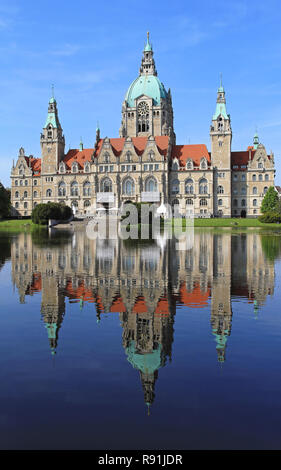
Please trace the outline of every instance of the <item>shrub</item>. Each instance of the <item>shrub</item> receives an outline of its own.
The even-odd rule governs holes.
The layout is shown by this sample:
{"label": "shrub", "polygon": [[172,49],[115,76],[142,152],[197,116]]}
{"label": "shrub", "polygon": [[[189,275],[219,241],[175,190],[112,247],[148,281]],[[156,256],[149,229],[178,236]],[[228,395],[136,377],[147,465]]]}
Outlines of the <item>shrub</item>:
{"label": "shrub", "polygon": [[279,212],[273,211],[269,211],[263,214],[264,215],[259,216],[258,220],[263,223],[280,223],[281,221],[281,215]]}
{"label": "shrub", "polygon": [[57,203],[49,203],[45,204],[39,204],[33,209],[31,218],[33,223],[43,225],[47,225],[49,219],[66,220],[70,218],[72,214],[71,208],[63,204]]}

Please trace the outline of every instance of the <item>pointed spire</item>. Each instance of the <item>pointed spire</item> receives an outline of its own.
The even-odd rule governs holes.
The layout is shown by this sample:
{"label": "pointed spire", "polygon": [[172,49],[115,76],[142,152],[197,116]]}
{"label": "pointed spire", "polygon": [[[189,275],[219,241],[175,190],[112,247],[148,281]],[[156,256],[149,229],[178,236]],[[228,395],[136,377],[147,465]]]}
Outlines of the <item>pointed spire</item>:
{"label": "pointed spire", "polygon": [[257,130],[257,129],[256,127],[256,131],[253,139],[254,149],[258,149],[257,148],[259,144],[259,138]]}
{"label": "pointed spire", "polygon": [[149,32],[147,32],[147,40],[144,50],[145,52],[152,51],[152,45],[149,41]]}
{"label": "pointed spire", "polygon": [[80,137],[80,143],[79,148],[81,152],[83,150],[83,146],[82,137]]}
{"label": "pointed spire", "polygon": [[222,83],[222,74],[220,74],[220,85],[217,92],[216,109],[215,113],[213,116],[213,120],[216,120],[220,115],[225,119],[229,120],[229,115],[227,114],[226,105],[225,91],[223,86]]}
{"label": "pointed spire", "polygon": [[49,101],[48,112],[48,114],[46,122],[44,128],[48,128],[47,127],[50,123],[54,129],[55,128],[61,129],[61,127],[58,116],[57,104],[55,99],[54,97],[53,84],[52,87],[52,96]]}
{"label": "pointed spire", "polygon": [[147,41],[144,48],[142,61],[141,64],[140,71],[140,75],[152,75],[157,76],[157,73],[154,60],[153,58],[153,54],[152,45],[149,40],[149,32],[147,32]]}

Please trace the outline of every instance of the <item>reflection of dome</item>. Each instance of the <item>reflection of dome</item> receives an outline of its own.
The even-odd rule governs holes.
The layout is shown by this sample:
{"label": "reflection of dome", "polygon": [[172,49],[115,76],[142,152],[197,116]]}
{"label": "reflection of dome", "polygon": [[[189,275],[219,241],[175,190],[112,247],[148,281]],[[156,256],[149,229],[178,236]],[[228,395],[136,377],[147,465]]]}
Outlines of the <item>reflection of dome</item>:
{"label": "reflection of dome", "polygon": [[161,345],[158,345],[157,349],[149,353],[141,354],[136,351],[135,341],[131,341],[129,347],[126,348],[126,352],[128,359],[132,366],[140,371],[145,374],[152,374],[163,365],[161,358]]}
{"label": "reflection of dome", "polygon": [[139,98],[140,96],[145,95],[153,99],[153,105],[160,105],[161,98],[167,99],[167,93],[164,86],[160,81],[157,76],[153,75],[140,75],[130,86],[126,94],[125,99],[129,107],[135,107],[135,99]]}

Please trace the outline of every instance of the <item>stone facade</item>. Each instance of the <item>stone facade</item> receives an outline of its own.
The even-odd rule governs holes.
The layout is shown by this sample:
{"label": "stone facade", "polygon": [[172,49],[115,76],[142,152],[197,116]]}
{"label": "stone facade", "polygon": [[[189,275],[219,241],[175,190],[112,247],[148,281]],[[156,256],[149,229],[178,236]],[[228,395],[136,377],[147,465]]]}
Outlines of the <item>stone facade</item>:
{"label": "stone facade", "polygon": [[218,89],[215,113],[212,117],[210,132],[211,151],[204,145],[177,145],[174,131],[171,93],[158,78],[149,37],[144,48],[139,76],[130,86],[123,102],[119,138],[100,138],[100,129],[96,130],[96,138],[93,148],[84,149],[81,141],[79,149],[71,149],[65,154],[65,142],[59,118],[56,100],[52,97],[49,102],[47,119],[41,134],[41,159],[25,155],[24,148],[20,149],[18,159],[11,172],[11,196],[14,213],[20,216],[30,216],[37,203],[62,202],[70,206],[79,214],[95,214],[98,209],[120,208],[125,201],[140,202],[170,203],[182,215],[189,213],[197,217],[221,217],[242,216],[257,217],[260,213],[261,202],[267,189],[274,184],[275,171],[273,154],[268,155],[256,134],[252,145],[245,151],[236,152],[231,150],[232,134],[230,116],[226,110],[225,91],[221,83]]}

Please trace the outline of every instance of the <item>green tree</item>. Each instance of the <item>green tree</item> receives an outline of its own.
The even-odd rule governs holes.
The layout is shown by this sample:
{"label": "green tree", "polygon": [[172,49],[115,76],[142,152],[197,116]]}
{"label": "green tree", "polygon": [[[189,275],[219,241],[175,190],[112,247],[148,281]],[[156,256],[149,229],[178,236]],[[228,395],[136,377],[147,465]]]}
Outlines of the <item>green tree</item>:
{"label": "green tree", "polygon": [[10,215],[10,210],[11,206],[10,199],[10,191],[4,188],[4,187],[0,182],[0,218],[4,218]]}
{"label": "green tree", "polygon": [[278,195],[276,191],[272,185],[267,191],[263,199],[261,206],[261,212],[264,213],[270,212],[274,212],[278,210],[278,206],[279,200]]}
{"label": "green tree", "polygon": [[33,223],[43,225],[47,225],[49,219],[66,220],[70,218],[72,214],[72,211],[70,207],[63,204],[57,203],[48,203],[46,204],[39,204],[33,209],[31,218]]}

